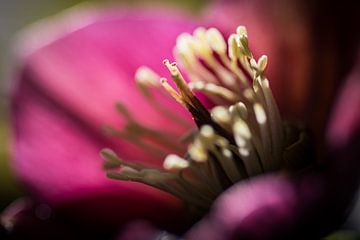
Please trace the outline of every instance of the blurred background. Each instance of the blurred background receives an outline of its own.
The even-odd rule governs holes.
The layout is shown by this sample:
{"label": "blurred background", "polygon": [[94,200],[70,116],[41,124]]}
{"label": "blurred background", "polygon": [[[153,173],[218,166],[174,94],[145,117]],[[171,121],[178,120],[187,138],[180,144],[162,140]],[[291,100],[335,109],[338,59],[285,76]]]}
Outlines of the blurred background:
{"label": "blurred background", "polygon": [[[17,183],[15,178],[12,174],[11,167],[9,163],[9,144],[10,140],[9,135],[9,120],[7,114],[6,82],[11,74],[10,66],[12,62],[11,55],[11,47],[16,33],[27,25],[37,20],[54,14],[62,10],[85,1],[81,0],[1,0],[0,7],[0,47],[1,51],[0,58],[0,147],[0,212],[14,200],[26,194],[24,189]],[[154,1],[146,0],[139,0],[105,1],[95,0],[89,2],[99,4],[149,4],[160,3],[172,4],[182,8],[186,8],[192,11],[198,11],[206,2],[206,0],[199,0],[195,1],[189,0],[158,0]],[[331,236],[328,239],[360,239],[357,234],[354,238],[354,231],[358,232],[360,228],[360,205],[359,200],[354,210],[347,223],[343,227],[344,231]]]}

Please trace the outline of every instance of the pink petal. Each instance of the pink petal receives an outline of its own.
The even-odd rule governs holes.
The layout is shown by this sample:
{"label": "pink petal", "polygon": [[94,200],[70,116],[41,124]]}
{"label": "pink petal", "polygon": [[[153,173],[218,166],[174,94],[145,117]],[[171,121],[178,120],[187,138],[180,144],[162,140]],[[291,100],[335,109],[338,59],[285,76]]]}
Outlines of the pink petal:
{"label": "pink petal", "polygon": [[[162,63],[163,59],[170,56],[178,33],[192,30],[195,25],[190,17],[171,11],[131,9],[127,10],[94,11],[68,14],[48,23],[55,39],[48,38],[36,29],[29,30],[29,34],[45,41],[32,43],[32,39],[22,38],[25,48],[21,60],[20,71],[12,96],[12,114],[14,126],[13,167],[21,181],[28,186],[32,193],[56,207],[71,207],[67,213],[73,217],[80,216],[88,221],[98,224],[98,219],[103,219],[101,224],[112,223],[120,224],[127,219],[143,217],[164,222],[170,219],[177,220],[172,216],[181,205],[168,195],[140,184],[116,181],[106,178],[99,152],[103,147],[113,147],[124,159],[143,161],[159,164],[163,160],[145,153],[141,149],[123,141],[116,141],[102,134],[101,127],[105,124],[121,127],[124,122],[114,109],[115,102],[120,101],[129,107],[135,118],[147,125],[179,134],[185,131],[152,109],[136,88],[133,78],[137,68],[142,65],[147,65],[164,75],[166,71]],[[167,104],[177,110],[178,104],[171,100]],[[183,111],[184,118],[189,116]]]}

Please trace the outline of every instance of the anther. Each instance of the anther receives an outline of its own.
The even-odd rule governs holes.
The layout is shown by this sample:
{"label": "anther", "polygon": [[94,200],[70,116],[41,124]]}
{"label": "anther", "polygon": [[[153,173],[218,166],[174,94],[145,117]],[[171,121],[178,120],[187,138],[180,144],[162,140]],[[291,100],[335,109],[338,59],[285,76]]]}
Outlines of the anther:
{"label": "anther", "polygon": [[166,170],[182,170],[188,168],[190,165],[189,161],[186,160],[174,154],[169,154],[165,159],[163,165]]}
{"label": "anther", "polygon": [[221,33],[215,28],[211,28],[206,31],[207,42],[208,41],[212,49],[216,52],[220,54],[222,54],[226,53],[226,49],[227,49],[226,43]]}
{"label": "anther", "polygon": [[231,116],[227,108],[226,108],[222,106],[215,106],[211,111],[212,116],[214,120],[220,124],[229,124],[231,121]]}
{"label": "anther", "polygon": [[267,119],[266,114],[264,109],[259,103],[255,103],[254,106],[254,110],[256,119],[259,124],[263,124],[265,123]]}
{"label": "anther", "polygon": [[138,68],[135,74],[135,79],[137,83],[141,86],[145,86],[158,87],[160,86],[159,82],[160,76],[157,75],[154,71],[149,68],[145,66],[142,66]]}

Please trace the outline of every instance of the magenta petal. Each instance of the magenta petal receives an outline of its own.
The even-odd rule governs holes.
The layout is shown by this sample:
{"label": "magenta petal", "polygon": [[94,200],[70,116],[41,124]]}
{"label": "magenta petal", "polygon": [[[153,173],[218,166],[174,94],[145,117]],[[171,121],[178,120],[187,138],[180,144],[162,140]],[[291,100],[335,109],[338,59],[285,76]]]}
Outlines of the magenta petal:
{"label": "magenta petal", "polygon": [[[344,186],[333,186],[320,174],[308,175],[300,179],[293,179],[282,176],[271,175],[256,178],[247,182],[243,182],[231,188],[220,197],[215,204],[213,209],[210,214],[193,228],[187,235],[188,239],[212,239],[216,240],[227,239],[306,239],[320,237],[327,233],[340,224],[343,220],[345,210],[349,203],[349,196],[343,195],[339,192],[337,193],[331,192],[339,190]],[[340,198],[346,198],[346,201]]]}
{"label": "magenta petal", "polygon": [[205,235],[207,239],[276,239],[282,237],[281,230],[287,231],[293,222],[293,214],[296,202],[296,194],[288,181],[283,177],[266,176],[240,183],[236,185],[224,193],[216,203],[215,207],[208,217],[197,225],[189,234],[189,239],[202,239]]}
{"label": "magenta petal", "polygon": [[162,239],[161,236],[162,231],[159,230],[154,227],[151,223],[143,221],[139,220],[141,221],[137,221],[131,222],[125,226],[123,228],[116,238],[116,240],[149,240]]}
{"label": "magenta petal", "polygon": [[[73,217],[82,215],[90,221],[96,221],[100,218],[103,224],[110,222],[120,224],[127,219],[144,217],[159,221],[170,218],[179,204],[166,194],[140,184],[115,181],[106,178],[99,152],[103,147],[114,147],[120,155],[127,159],[160,163],[162,159],[156,158],[125,142],[115,142],[102,134],[101,128],[105,123],[121,127],[123,119],[115,112],[114,105],[116,101],[121,101],[130,108],[135,117],[144,123],[159,128],[164,128],[179,133],[184,131],[155,111],[137,91],[133,78],[136,69],[141,65],[148,65],[160,73],[166,73],[162,63],[163,59],[170,56],[177,35],[182,32],[192,30],[195,25],[184,17],[172,11],[167,12],[136,9],[131,10],[90,12],[85,14],[76,12],[58,19],[49,26],[52,32],[59,31],[56,38],[49,42],[32,44],[29,38],[22,39],[25,55],[21,57],[20,72],[12,96],[12,116],[14,125],[13,166],[20,179],[28,186],[32,193],[56,207],[73,206],[69,212]],[[33,29],[28,34],[44,39],[48,37]],[[82,27],[78,26],[83,19],[92,20]],[[170,101],[169,106],[178,106],[174,101]]]}
{"label": "magenta petal", "polygon": [[347,77],[347,78],[339,92],[338,99],[336,99],[333,110],[330,123],[329,122],[327,137],[328,142],[334,147],[338,148],[343,146],[349,143],[354,130],[360,127],[360,60],[360,48],[357,55],[357,60],[352,70]]}

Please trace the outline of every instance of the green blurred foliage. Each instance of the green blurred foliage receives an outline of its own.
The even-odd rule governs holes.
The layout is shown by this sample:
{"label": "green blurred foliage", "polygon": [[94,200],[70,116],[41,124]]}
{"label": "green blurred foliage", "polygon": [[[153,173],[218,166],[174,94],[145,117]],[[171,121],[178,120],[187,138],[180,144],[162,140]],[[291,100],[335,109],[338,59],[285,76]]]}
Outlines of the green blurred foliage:
{"label": "green blurred foliage", "polygon": [[360,236],[358,232],[353,231],[349,231],[343,230],[342,231],[338,231],[330,235],[323,239],[324,240],[360,240]]}
{"label": "green blurred foliage", "polygon": [[7,123],[5,122],[4,115],[1,115],[0,122],[0,210],[5,207],[15,198],[21,195],[21,191],[15,179],[10,170],[9,162],[8,161],[9,157],[8,144],[8,132]]}

